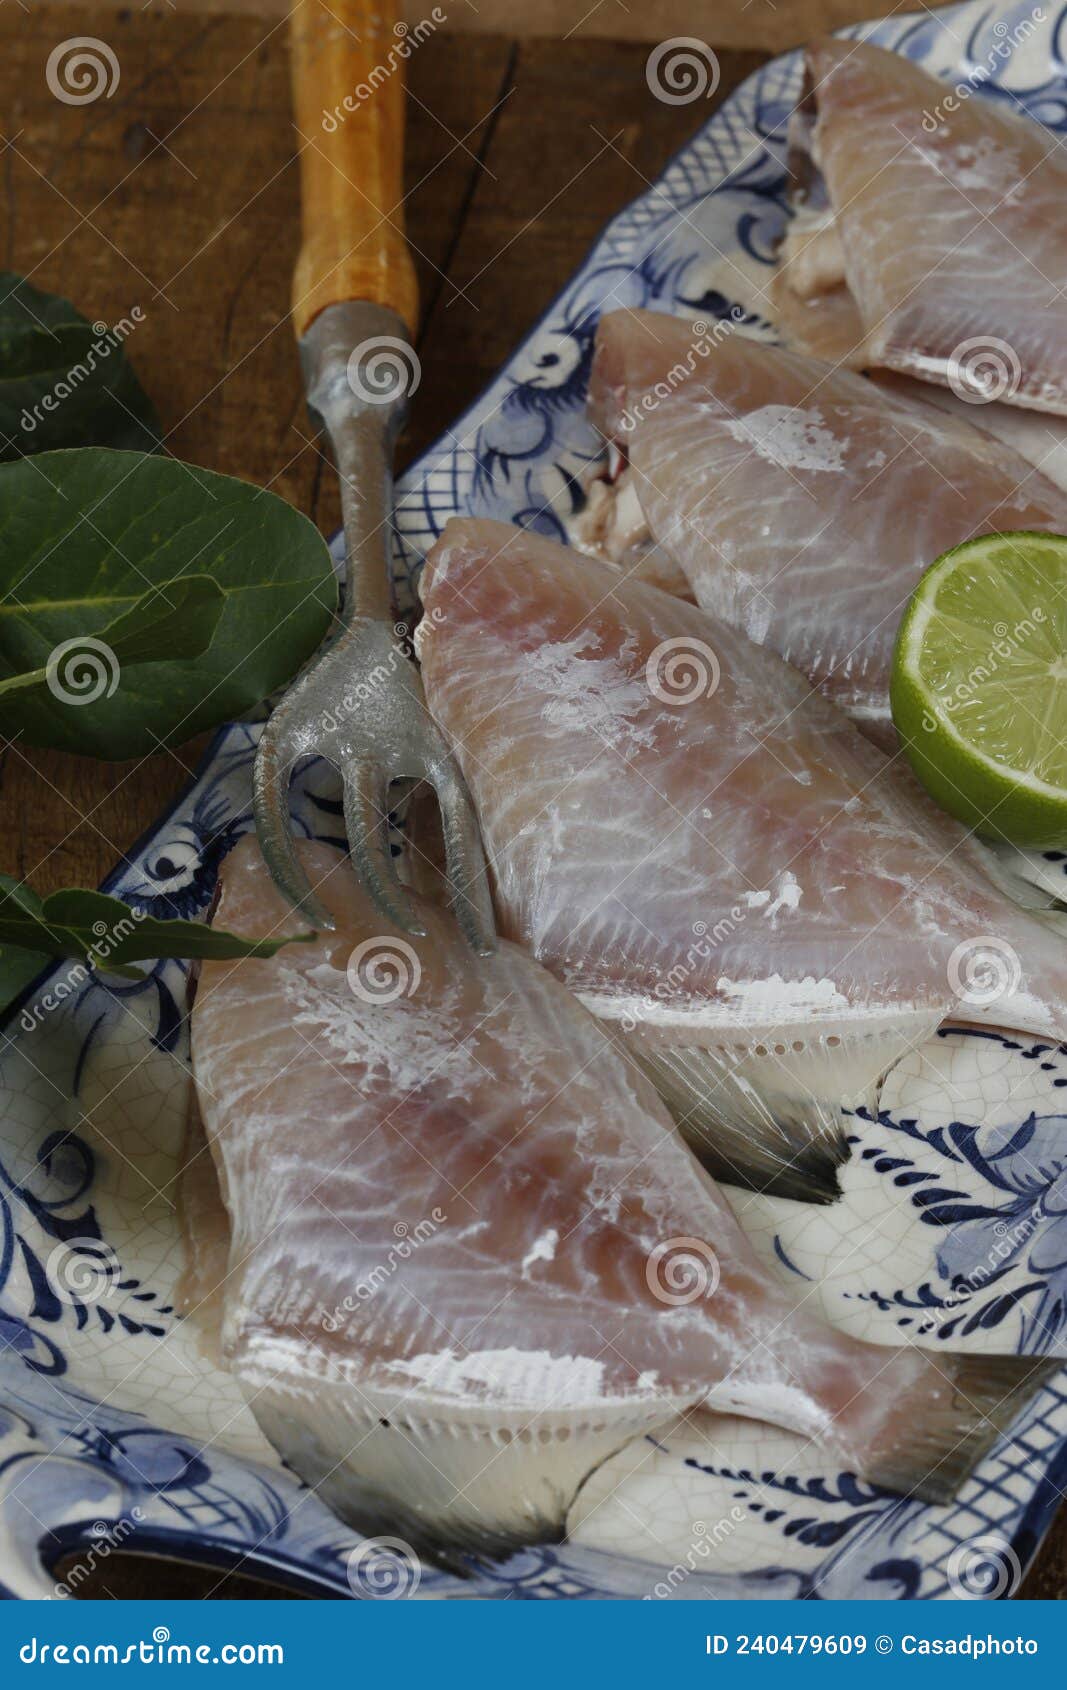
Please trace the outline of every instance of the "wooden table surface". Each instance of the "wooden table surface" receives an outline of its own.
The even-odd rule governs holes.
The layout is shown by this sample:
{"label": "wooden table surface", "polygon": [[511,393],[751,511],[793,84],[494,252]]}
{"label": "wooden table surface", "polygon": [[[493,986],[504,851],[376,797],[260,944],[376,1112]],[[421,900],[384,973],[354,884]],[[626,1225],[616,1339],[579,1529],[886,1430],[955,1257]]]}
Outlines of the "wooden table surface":
{"label": "wooden table surface", "polygon": [[[287,315],[290,272],[297,243],[298,185],[289,120],[285,31],[277,17],[207,16],[163,10],[0,7],[1,264],[71,298],[90,319],[118,320],[139,305],[145,316],[126,346],[160,413],[173,454],[271,487],[332,532],[339,518],[333,476],[309,430]],[[644,82],[645,46],[602,41],[525,41],[438,32],[409,60],[408,219],[422,289],[421,384],[401,453],[405,462],[431,442],[476,394],[578,265],[604,222],[648,184],[711,108],[658,104]],[[196,744],[117,767],[11,745],[0,754],[0,869],[28,879],[39,891],[100,880],[187,781],[197,750]],[[80,34],[104,39],[122,70],[114,96],[81,107],[58,103],[45,84],[45,61],[57,43]],[[195,1578],[143,1571],[115,1556],[102,1589],[83,1585],[81,1595],[198,1594]],[[1067,1590],[1067,1521],[1060,1520],[1020,1594],[1060,1598]],[[764,61],[761,52],[723,51],[719,99]]]}

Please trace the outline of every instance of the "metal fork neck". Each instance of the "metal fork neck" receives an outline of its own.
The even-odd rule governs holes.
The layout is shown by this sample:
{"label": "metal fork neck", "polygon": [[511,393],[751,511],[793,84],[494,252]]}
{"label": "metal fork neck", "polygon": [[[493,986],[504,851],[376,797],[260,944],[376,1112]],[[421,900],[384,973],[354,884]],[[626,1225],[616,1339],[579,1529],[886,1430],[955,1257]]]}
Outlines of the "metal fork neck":
{"label": "metal fork neck", "polygon": [[406,327],[394,313],[375,304],[349,303],[328,307],[315,318],[298,344],[311,418],[328,436],[339,477],[346,550],[345,625],[367,619],[392,620],[389,584],[389,565],[393,542],[393,459],[396,440],[406,416],[410,383],[399,378],[393,391],[375,392],[366,376],[367,360],[377,346],[383,361],[393,357],[399,365],[410,348]]}

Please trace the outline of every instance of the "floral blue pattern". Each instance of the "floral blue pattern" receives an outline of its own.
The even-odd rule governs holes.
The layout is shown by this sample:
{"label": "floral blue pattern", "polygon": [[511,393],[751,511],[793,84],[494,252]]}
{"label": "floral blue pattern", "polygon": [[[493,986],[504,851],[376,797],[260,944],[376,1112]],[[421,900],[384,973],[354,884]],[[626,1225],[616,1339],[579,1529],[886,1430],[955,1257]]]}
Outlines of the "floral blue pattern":
{"label": "floral blue pattern", "polygon": [[[313,1593],[350,1595],[346,1561],[360,1540],[275,1461],[172,1303],[181,1246],[170,1193],[181,1149],[187,1071],[186,974],[164,961],[138,982],[66,980],[60,967],[35,984],[6,1020],[0,1072],[0,1594],[53,1595],[54,1562],[125,1520],[137,1523],[126,1544],[269,1573]],[[739,307],[754,330],[770,334],[760,300],[785,218],[784,126],[801,81],[793,54],[766,66],[716,112],[649,191],[611,223],[581,271],[452,435],[404,477],[399,504],[398,595],[410,603],[420,558],[453,511],[490,513],[564,538],[584,499],[581,482],[600,449],[582,415],[595,325],[606,304],[632,303],[716,319]],[[949,1031],[945,1049],[979,1076],[954,1120],[923,1087],[855,1125],[856,1202],[895,1217],[901,1250],[856,1264],[835,1291],[784,1205],[751,1223],[776,1270],[838,1299],[831,1312],[880,1338],[1063,1353],[1067,1267],[1067,1053],[1003,1036]],[[603,1538],[580,1516],[570,1539],[457,1573],[424,1568],[419,1594],[541,1599],[673,1596],[936,1598],[954,1593],[952,1561],[971,1540],[992,1538],[1023,1566],[1036,1549],[1067,1480],[1067,1399],[1048,1387],[951,1506],[936,1509],[890,1495],[847,1474],[778,1465],[757,1440],[724,1442],[713,1460],[672,1431],[644,1446],[656,1499],[685,1496],[684,1529],[693,1532],[693,1510],[743,1511],[747,1534],[727,1568],[694,1555],[684,1577],[642,1557],[640,1542]],[[257,729],[235,724],[216,737],[190,790],[123,861],[108,886],[155,915],[195,915],[209,904],[220,860],[250,823],[250,774]],[[866,26],[861,32],[949,77],[966,75],[1031,7],[968,4]],[[1067,130],[1067,8],[1060,10],[982,86],[982,97],[1014,102],[1042,121]],[[338,795],[330,771],[310,763],[294,783],[293,816],[306,835],[343,842]],[[1037,877],[1063,883],[1067,853],[1045,853]],[[81,1272],[101,1256],[107,1261],[107,1296]],[[120,1125],[100,1133],[105,1108]]]}

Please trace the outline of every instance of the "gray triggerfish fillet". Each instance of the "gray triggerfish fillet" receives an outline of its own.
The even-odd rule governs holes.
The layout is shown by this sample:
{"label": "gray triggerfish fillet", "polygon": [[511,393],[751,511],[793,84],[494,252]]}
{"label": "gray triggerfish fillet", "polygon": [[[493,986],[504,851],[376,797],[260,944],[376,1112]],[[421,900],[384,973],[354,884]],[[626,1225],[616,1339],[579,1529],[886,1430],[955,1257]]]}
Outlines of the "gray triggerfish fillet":
{"label": "gray triggerfish fillet", "polygon": [[687,322],[652,312],[609,313],[599,325],[590,389],[591,420],[628,461],[627,475],[657,543],[681,565],[698,603],[793,663],[881,744],[894,743],[888,694],[894,640],[905,606],[924,569],[948,548],[978,534],[1016,530],[1067,532],[1067,495],[1002,441],[928,404],[918,404],[854,372],[739,334],[697,336]]}
{"label": "gray triggerfish fillet", "polygon": [[692,606],[540,537],[495,522],[451,520],[427,559],[420,589],[428,610],[419,640],[428,705],[455,749],[478,810],[501,929],[549,967],[627,1042],[716,1176],[807,1199],[832,1199],[852,1110],[876,1107],[879,1080],[900,1056],[950,1017],[1025,1031],[1055,1041],[1067,1036],[1067,947],[1040,920],[1005,899],[975,860],[971,841],[921,795],[904,766],[887,761],[836,708],[772,653]]}
{"label": "gray triggerfish fillet", "polygon": [[826,38],[807,50],[808,93],[789,131],[799,210],[785,242],[776,293],[783,326],[793,343],[826,357],[891,369],[955,387],[966,394],[1067,415],[1067,232],[1062,211],[1067,198],[1067,163],[1059,136],[976,91],[974,83],[954,88],[905,58],[869,44]]}
{"label": "gray triggerfish fillet", "polygon": [[[419,1552],[493,1551],[558,1537],[579,1485],[608,1455],[701,1404],[770,1421],[808,1434],[849,1470],[933,1501],[949,1497],[1048,1366],[1018,1357],[960,1357],[868,1345],[836,1332],[767,1275],[719,1192],[678,1137],[654,1090],[568,992],[532,959],[505,942],[491,959],[475,959],[449,914],[425,902],[420,938],[384,927],[339,851],[308,844],[302,859],[337,928],[266,960],[204,964],[193,1009],[193,1054],[200,1109],[231,1227],[224,1292],[223,1350],[267,1436],[327,1504],[367,1531],[398,1532]],[[218,920],[249,934],[298,928],[249,836],[224,861]]]}

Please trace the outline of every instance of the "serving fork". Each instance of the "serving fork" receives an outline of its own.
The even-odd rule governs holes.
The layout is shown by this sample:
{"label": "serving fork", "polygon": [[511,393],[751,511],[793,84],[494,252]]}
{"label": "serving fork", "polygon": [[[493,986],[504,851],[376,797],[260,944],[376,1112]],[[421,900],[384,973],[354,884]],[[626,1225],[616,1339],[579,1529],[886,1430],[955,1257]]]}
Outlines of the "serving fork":
{"label": "serving fork", "polygon": [[403,227],[403,63],[411,51],[396,0],[295,0],[290,16],[294,119],[300,148],[302,243],[294,274],[292,311],[311,419],[328,437],[340,481],[346,564],[346,597],[338,628],[274,710],[262,733],[254,769],[254,814],[263,855],[278,887],[317,929],[335,925],[300,864],[292,836],[288,794],[293,767],[304,757],[322,756],[342,775],[345,824],[355,871],[384,919],[418,936],[423,926],[395,868],[388,841],[389,788],[396,781],[427,781],[438,795],[452,906],[473,948],[483,953],[493,949],[493,920],[480,835],[469,795],[444,739],[428,712],[417,670],[401,645],[390,604],[389,563],[395,533],[392,468],[395,445],[420,368],[410,339],[417,316],[417,282]]}

